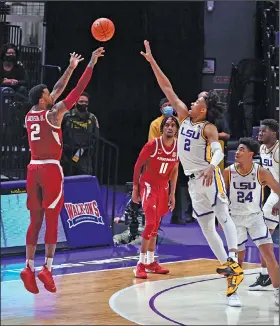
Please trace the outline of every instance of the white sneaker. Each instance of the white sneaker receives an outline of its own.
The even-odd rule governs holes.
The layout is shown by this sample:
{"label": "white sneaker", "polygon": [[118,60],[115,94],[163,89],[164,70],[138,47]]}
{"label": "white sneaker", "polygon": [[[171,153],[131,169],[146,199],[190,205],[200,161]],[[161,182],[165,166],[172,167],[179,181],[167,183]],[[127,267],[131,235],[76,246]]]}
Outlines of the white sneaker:
{"label": "white sneaker", "polygon": [[275,305],[278,306],[279,306],[279,288],[275,288],[277,289],[274,289],[274,293]]}
{"label": "white sneaker", "polygon": [[240,299],[237,293],[236,292],[231,295],[232,296],[227,297],[228,303],[229,306],[234,307],[240,307],[242,306],[241,303]]}

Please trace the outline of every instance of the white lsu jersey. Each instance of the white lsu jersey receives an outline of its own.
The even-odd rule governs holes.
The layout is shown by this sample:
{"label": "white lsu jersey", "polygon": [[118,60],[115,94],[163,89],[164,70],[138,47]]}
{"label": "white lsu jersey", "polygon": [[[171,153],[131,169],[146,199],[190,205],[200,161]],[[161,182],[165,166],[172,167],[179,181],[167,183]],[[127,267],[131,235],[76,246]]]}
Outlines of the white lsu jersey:
{"label": "white lsu jersey", "polygon": [[210,122],[204,121],[193,123],[190,118],[186,118],[181,124],[178,135],[178,154],[179,158],[184,170],[185,175],[190,175],[199,172],[204,169],[208,167],[211,160],[211,148],[203,134],[204,126]]}
{"label": "white lsu jersey", "polygon": [[263,195],[263,187],[261,184],[259,177],[259,171],[261,167],[258,163],[253,163],[251,171],[247,175],[242,175],[237,169],[235,164],[230,165],[229,170],[230,170],[229,181],[230,187],[229,189],[230,211],[232,215],[249,215],[255,213],[260,213],[262,209]]}
{"label": "white lsu jersey", "polygon": [[274,178],[278,183],[279,179],[279,141],[277,140],[275,144],[269,149],[267,149],[266,145],[262,144],[260,148],[260,153],[262,164],[262,166],[270,171]]}

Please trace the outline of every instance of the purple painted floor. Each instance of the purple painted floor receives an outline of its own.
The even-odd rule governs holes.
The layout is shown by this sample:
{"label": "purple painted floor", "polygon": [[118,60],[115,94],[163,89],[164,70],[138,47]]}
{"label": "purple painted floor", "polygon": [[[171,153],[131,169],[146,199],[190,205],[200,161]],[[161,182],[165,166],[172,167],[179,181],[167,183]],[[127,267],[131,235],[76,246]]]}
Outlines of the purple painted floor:
{"label": "purple painted floor", "polygon": [[[134,266],[138,259],[139,246],[129,245],[122,245],[115,247],[92,248],[80,250],[62,251],[56,253],[53,269],[53,274],[58,275],[85,272]],[[199,258],[206,258],[215,259],[215,258],[202,234],[198,224],[196,222],[182,226],[170,225],[170,216],[165,216],[161,225],[161,231],[159,233],[159,242],[156,253],[160,262],[166,262],[187,260]],[[24,255],[19,257],[10,257],[2,258],[1,263],[1,281],[15,280],[19,279],[19,274],[25,263]],[[246,262],[259,263],[259,254],[257,248],[249,240],[246,257]],[[44,254],[37,254],[35,264],[39,270],[44,261]],[[275,254],[279,257],[279,248],[275,244]],[[224,237],[222,231],[220,233],[224,242]]]}

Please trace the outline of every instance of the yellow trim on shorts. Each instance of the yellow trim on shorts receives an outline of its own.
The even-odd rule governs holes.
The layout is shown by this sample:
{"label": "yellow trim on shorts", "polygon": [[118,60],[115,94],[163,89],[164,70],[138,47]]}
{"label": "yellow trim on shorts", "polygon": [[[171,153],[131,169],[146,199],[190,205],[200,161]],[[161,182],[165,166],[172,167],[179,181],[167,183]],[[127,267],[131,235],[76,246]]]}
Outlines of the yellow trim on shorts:
{"label": "yellow trim on shorts", "polygon": [[215,170],[215,175],[216,183],[218,188],[218,192],[222,195],[225,195],[225,191],[223,182],[219,173],[219,169],[220,171],[219,167],[216,167]]}

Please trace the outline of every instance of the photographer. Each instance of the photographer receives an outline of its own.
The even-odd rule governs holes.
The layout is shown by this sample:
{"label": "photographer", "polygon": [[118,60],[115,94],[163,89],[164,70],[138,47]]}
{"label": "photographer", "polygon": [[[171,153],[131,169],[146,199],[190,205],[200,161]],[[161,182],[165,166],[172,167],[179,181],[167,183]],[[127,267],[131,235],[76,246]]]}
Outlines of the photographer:
{"label": "photographer", "polygon": [[114,220],[115,223],[123,223],[128,226],[126,230],[119,234],[114,235],[113,240],[115,245],[132,243],[133,244],[141,244],[141,235],[144,229],[145,223],[145,217],[141,205],[136,204],[132,202],[131,198],[132,192],[132,182],[127,182],[126,186],[128,194],[125,200],[125,208],[123,213],[121,217],[116,217]]}

